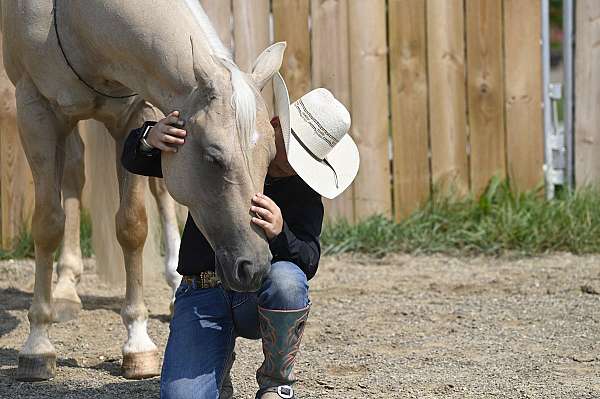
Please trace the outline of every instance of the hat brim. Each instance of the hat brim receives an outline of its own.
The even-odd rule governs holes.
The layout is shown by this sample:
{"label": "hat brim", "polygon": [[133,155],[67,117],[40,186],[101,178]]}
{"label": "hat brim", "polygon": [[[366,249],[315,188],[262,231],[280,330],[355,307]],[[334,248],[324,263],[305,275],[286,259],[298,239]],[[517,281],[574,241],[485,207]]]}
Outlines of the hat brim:
{"label": "hat brim", "polygon": [[307,150],[302,145],[290,131],[295,127],[291,126],[290,101],[286,84],[280,74],[276,73],[274,77],[275,109],[279,118],[287,153],[288,162],[296,172],[311,188],[324,197],[333,199],[343,192],[352,183],[358,172],[360,161],[359,152],[357,146],[349,134],[346,134],[327,156],[327,163],[316,158]]}

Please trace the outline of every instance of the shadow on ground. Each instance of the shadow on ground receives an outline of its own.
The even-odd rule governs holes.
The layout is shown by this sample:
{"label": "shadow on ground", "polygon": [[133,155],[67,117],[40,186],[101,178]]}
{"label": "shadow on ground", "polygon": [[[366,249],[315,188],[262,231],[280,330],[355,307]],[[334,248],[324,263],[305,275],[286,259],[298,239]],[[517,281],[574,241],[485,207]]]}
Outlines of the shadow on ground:
{"label": "shadow on ground", "polygon": [[[0,289],[0,338],[14,330],[19,324],[19,320],[7,311],[25,311],[29,309],[32,300],[33,294],[13,287]],[[87,311],[102,310],[108,310],[120,314],[123,298],[122,296],[114,296],[110,297],[106,296],[82,295],[81,298],[83,306],[83,310]],[[170,315],[166,314],[150,314],[149,317],[157,320],[163,323],[169,323],[170,319]]]}
{"label": "shadow on ground", "polygon": [[[93,388],[78,386],[82,382],[72,381],[65,382],[54,380],[35,383],[20,382],[15,380],[18,351],[8,348],[0,348],[0,397],[4,397],[2,392],[9,393],[21,399],[30,398],[147,398],[158,397],[159,385],[159,378],[138,381],[122,380],[122,382],[112,383]],[[61,370],[58,374],[65,374],[64,370],[70,368],[84,370],[100,370],[116,377],[120,377],[120,359],[108,359],[93,366],[82,366],[73,358],[58,358],[57,365]]]}
{"label": "shadow on ground", "polygon": [[72,385],[54,381],[48,381],[36,383],[27,383],[15,381],[12,377],[8,378],[4,375],[0,375],[0,391],[4,388],[20,399],[61,398],[93,398],[98,399],[129,398],[133,399],[140,398],[146,399],[159,397],[159,379],[155,378],[147,380],[135,381],[123,380],[122,382],[110,383],[93,388],[87,387],[82,387],[75,384]]}

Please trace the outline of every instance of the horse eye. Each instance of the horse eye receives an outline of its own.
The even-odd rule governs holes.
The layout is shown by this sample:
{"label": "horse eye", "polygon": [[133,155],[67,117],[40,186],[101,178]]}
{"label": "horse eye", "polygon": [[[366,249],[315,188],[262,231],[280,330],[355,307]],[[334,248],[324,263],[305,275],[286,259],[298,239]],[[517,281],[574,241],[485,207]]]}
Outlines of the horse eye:
{"label": "horse eye", "polygon": [[222,169],[227,169],[227,166],[224,158],[222,154],[219,150],[212,148],[208,148],[205,153],[203,157],[204,161],[205,161],[210,164],[218,167]]}

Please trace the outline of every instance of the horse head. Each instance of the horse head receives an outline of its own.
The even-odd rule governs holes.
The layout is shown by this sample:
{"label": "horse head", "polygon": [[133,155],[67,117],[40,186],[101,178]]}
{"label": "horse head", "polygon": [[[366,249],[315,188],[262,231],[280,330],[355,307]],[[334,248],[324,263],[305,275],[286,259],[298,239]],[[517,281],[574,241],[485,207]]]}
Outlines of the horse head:
{"label": "horse head", "polygon": [[237,291],[255,291],[270,268],[271,255],[265,233],[251,223],[251,200],[254,194],[262,191],[268,167],[276,152],[274,131],[270,123],[269,111],[260,91],[278,70],[281,65],[286,44],[277,42],[259,56],[251,73],[243,73],[229,58],[201,55],[204,59],[194,66],[197,87],[190,95],[181,111],[180,118],[184,120],[187,133],[186,142],[175,154],[166,154],[163,158],[163,171],[168,189],[175,199],[188,207],[197,226],[210,243],[215,252],[216,273],[225,287]]}

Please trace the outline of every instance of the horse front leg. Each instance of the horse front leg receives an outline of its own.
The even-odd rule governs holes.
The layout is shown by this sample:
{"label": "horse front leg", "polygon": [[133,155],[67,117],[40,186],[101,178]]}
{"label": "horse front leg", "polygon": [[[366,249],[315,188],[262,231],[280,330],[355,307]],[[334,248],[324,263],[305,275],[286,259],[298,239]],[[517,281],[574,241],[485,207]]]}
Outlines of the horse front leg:
{"label": "horse front leg", "polygon": [[123,347],[123,358],[122,369],[124,377],[130,379],[139,379],[159,375],[159,360],[157,348],[148,335],[147,330],[148,312],[144,302],[143,293],[143,247],[148,233],[148,224],[144,201],[146,178],[126,172],[119,164],[120,205],[116,218],[117,238],[122,248],[126,271],[126,291],[125,302],[122,308],[121,315],[128,334],[127,340]]}
{"label": "horse front leg", "polygon": [[83,264],[80,243],[80,225],[81,197],[85,181],[84,158],[84,145],[78,130],[76,128],[67,139],[66,148],[67,152],[64,171],[63,202],[66,216],[64,236],[61,253],[57,266],[58,280],[54,291],[53,316],[54,322],[65,322],[76,318],[83,306],[75,288],[79,282],[83,269]]}
{"label": "horse front leg", "polygon": [[24,77],[17,85],[16,90],[18,116],[20,135],[27,159],[32,171],[35,187],[35,208],[32,223],[32,232],[35,248],[35,281],[33,299],[28,315],[30,326],[30,333],[19,354],[16,378],[23,381],[37,381],[49,379],[55,375],[56,361],[56,352],[49,339],[49,330],[52,320],[52,289],[53,253],[58,247],[63,236],[65,215],[61,203],[61,185],[64,163],[65,138],[70,129],[66,122],[59,119],[31,81]]}
{"label": "horse front leg", "polygon": [[150,178],[149,183],[151,191],[156,201],[161,219],[163,234],[163,240],[166,254],[165,261],[165,278],[172,291],[170,310],[172,316],[175,296],[175,293],[181,281],[182,277],[177,271],[179,250],[181,239],[176,215],[175,202],[168,192],[163,179],[154,178]]}
{"label": "horse front leg", "polygon": [[120,127],[110,129],[112,136],[116,139],[117,163],[117,172],[119,183],[120,205],[116,217],[117,238],[122,248],[126,271],[126,297],[121,313],[122,318],[127,330],[128,336],[123,348],[123,360],[122,369],[124,377],[130,379],[139,379],[159,375],[159,357],[157,348],[148,335],[147,330],[148,312],[144,302],[143,293],[143,248],[148,232],[148,223],[145,205],[145,197],[147,178],[127,172],[120,163],[124,142],[131,129],[141,126],[144,120],[155,120],[158,115],[156,109],[144,102],[139,104],[137,109],[133,111],[128,121]]}

